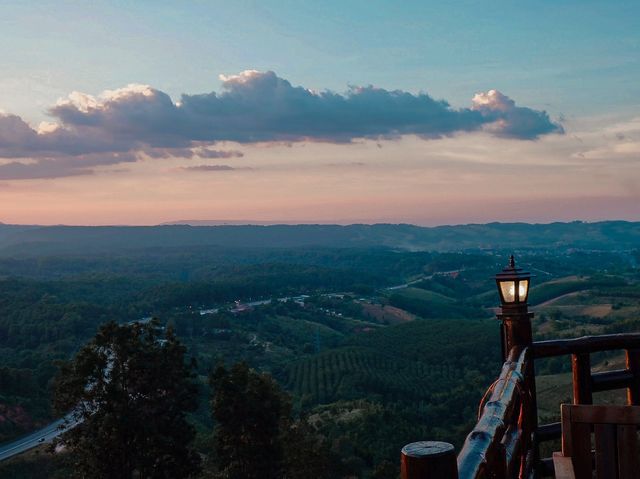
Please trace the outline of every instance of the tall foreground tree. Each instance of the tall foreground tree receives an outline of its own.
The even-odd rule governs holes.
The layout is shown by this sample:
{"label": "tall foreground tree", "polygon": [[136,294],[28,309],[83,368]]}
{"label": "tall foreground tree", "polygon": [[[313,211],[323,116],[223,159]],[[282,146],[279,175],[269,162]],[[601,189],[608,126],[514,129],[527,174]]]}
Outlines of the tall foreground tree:
{"label": "tall foreground tree", "polygon": [[222,364],[211,374],[210,383],[213,389],[212,406],[212,413],[216,422],[215,437],[215,449],[219,476],[230,479],[278,479],[283,476],[284,456],[282,441],[282,431],[290,414],[290,403],[277,384],[269,375],[259,373],[249,368],[246,363],[238,363],[227,370]]}
{"label": "tall foreground tree", "polygon": [[219,365],[209,378],[213,392],[211,404],[213,417],[216,423],[214,438],[215,442],[215,459],[217,470],[212,477],[226,479],[326,479],[339,476],[327,444],[305,420],[292,420],[290,398],[269,374],[255,371],[244,362],[236,364],[229,369]]}
{"label": "tall foreground tree", "polygon": [[185,362],[185,348],[177,339],[171,330],[161,333],[157,323],[118,325],[111,321],[102,327],[94,339],[81,349],[74,359],[62,365],[54,384],[54,408],[61,413],[72,411],[81,424],[64,435],[63,442],[73,453],[75,476],[85,478],[141,478],[187,478],[199,470],[199,456],[188,447],[196,434],[186,418],[186,413],[197,409],[197,387],[195,381],[194,364]]}

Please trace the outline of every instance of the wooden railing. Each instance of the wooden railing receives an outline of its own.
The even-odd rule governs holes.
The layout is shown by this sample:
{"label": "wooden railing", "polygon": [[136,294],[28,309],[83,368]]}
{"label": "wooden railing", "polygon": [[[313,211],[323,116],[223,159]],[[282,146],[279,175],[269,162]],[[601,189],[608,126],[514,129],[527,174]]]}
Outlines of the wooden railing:
{"label": "wooden railing", "polygon": [[[555,340],[536,342],[532,343],[532,354],[534,359],[546,358],[567,355],[571,355],[571,359],[573,382],[573,404],[593,404],[593,393],[598,392],[619,389],[627,389],[627,405],[640,405],[640,334],[635,333],[588,336],[574,339]],[[624,350],[626,358],[626,368],[596,373],[591,372],[591,353],[616,350]],[[542,442],[558,439],[562,436],[560,422],[538,426],[536,446]],[[545,458],[540,461],[537,469],[538,477],[553,476],[553,466],[550,458]]]}
{"label": "wooden railing", "polygon": [[[455,454],[452,447],[425,447],[413,449],[408,446],[403,450],[401,467],[403,479],[483,479],[532,478],[553,476],[553,466],[550,458],[538,459],[538,447],[541,442],[557,439],[561,436],[560,422],[537,426],[537,410],[535,389],[534,360],[544,358],[566,355],[571,355],[573,378],[573,404],[592,404],[594,392],[626,388],[628,405],[640,405],[640,334],[630,333],[536,342],[511,347],[499,377],[489,389],[483,401],[478,422],[467,438],[457,460],[457,472],[451,469],[451,456]],[[626,356],[626,368],[596,373],[591,372],[591,353],[624,349]],[[417,444],[447,444],[426,442]],[[523,321],[518,327],[527,327]],[[412,451],[420,451],[417,456]]]}
{"label": "wooden railing", "polygon": [[511,351],[508,360],[504,363],[501,374],[488,391],[488,401],[482,406],[478,423],[468,436],[458,458],[459,478],[488,478],[527,477],[533,468],[533,440],[534,426],[529,413],[533,399],[527,379],[531,365],[530,348],[513,347]]}

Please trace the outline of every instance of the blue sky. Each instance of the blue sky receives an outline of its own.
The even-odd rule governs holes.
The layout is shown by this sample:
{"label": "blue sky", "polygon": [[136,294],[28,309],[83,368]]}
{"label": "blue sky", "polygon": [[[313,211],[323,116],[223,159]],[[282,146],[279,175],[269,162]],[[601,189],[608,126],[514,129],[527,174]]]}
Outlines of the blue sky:
{"label": "blue sky", "polygon": [[[35,129],[40,121],[60,122],[49,109],[74,91],[97,97],[102,92],[135,84],[148,85],[178,102],[181,94],[219,93],[226,87],[218,75],[234,76],[245,70],[272,71],[295,87],[345,94],[350,86],[373,86],[389,91],[399,90],[415,95],[422,92],[437,100],[445,99],[455,111],[470,108],[475,93],[497,90],[531,112],[547,111],[550,124],[562,125],[563,134],[549,126],[511,140],[483,123],[466,136],[456,126],[454,138],[414,141],[406,137],[390,138],[382,129],[363,139],[397,156],[393,170],[372,152],[359,151],[365,146],[318,144],[312,133],[307,143],[295,135],[296,148],[280,145],[290,132],[281,132],[257,144],[239,142],[235,135],[206,137],[213,148],[241,153],[227,157],[240,164],[183,163],[169,158],[150,166],[148,161],[127,160],[120,163],[93,158],[64,158],[62,168],[51,163],[38,178],[27,178],[21,163],[47,160],[61,152],[8,148],[0,164],[12,163],[9,175],[0,178],[0,195],[9,201],[22,201],[26,191],[37,191],[39,199],[65,205],[54,221],[67,222],[107,222],[149,222],[178,219],[169,215],[217,219],[222,215],[251,216],[346,221],[350,219],[393,220],[393,209],[378,217],[375,212],[387,193],[375,186],[381,177],[407,182],[401,171],[422,168],[425,173],[441,170],[419,160],[461,155],[474,141],[527,158],[534,173],[545,165],[539,181],[554,175],[547,158],[555,157],[554,169],[576,158],[594,155],[608,163],[579,165],[584,182],[567,191],[566,201],[580,203],[578,192],[593,189],[593,197],[615,202],[620,190],[613,179],[609,190],[593,185],[596,172],[630,182],[623,190],[636,199],[638,178],[632,175],[636,143],[635,121],[640,90],[640,2],[551,1],[519,2],[335,1],[234,1],[220,2],[47,2],[0,2],[0,111],[18,116]],[[166,217],[144,205],[158,201],[158,197],[130,196],[131,216],[117,217],[121,208],[87,194],[98,185],[114,194],[154,172],[162,181],[194,166],[200,167],[201,176],[169,187],[178,196],[162,197],[163,203],[182,206],[167,209]],[[310,197],[293,187],[286,198],[279,197],[284,186],[313,177],[330,185],[329,164],[365,165],[354,169],[352,180],[358,184],[336,191],[353,206],[355,197],[372,200],[338,218],[333,200],[320,190]],[[463,204],[455,212],[421,216],[398,199],[398,219],[429,223],[501,219],[552,220],[543,207],[524,207],[515,212],[463,216]],[[273,209],[255,210],[234,195],[227,183],[246,185],[246,192],[262,191]],[[217,184],[227,197],[208,210],[213,198],[188,193],[200,181]],[[0,221],[48,221],[46,208],[24,209]],[[583,215],[585,219],[634,218],[634,209],[611,207],[595,216]],[[502,200],[489,195],[478,176],[468,186],[491,205]],[[72,195],[84,195],[90,208],[72,213]],[[437,203],[440,197],[420,197],[417,192],[405,200]],[[311,206],[299,211],[282,207],[293,200]],[[472,158],[489,169],[491,152]],[[569,209],[557,219],[580,216],[580,209]],[[68,176],[49,174],[54,168],[74,172]],[[483,122],[504,120],[490,114]],[[460,175],[469,176],[469,168],[461,166]],[[550,196],[559,192],[550,181]],[[336,160],[324,160],[330,149]],[[65,128],[76,129],[79,124],[65,123]],[[424,131],[409,129],[407,136]],[[543,199],[531,197],[532,206]]]}
{"label": "blue sky", "polygon": [[463,107],[471,92],[495,88],[560,115],[604,113],[636,103],[640,89],[640,46],[638,36],[640,2],[547,1],[521,2],[330,1],[310,2],[281,0],[277,1],[174,2],[3,2],[0,22],[1,64],[3,75],[17,82],[0,93],[2,108],[31,116],[42,113],[29,99],[36,95],[42,107],[71,90],[96,92],[130,83],[148,83],[173,95],[211,91],[218,86],[218,73],[235,73],[246,69],[273,70],[294,83],[313,88],[343,91],[348,84],[372,84],[389,89],[422,90]]}

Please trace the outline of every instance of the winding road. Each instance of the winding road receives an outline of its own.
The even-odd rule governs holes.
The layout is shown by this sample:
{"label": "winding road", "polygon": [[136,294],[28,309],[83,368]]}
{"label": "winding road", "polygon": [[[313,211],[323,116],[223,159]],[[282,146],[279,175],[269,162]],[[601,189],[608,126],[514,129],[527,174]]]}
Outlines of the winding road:
{"label": "winding road", "polygon": [[31,433],[28,435],[12,442],[0,446],[0,461],[3,461],[34,448],[51,442],[56,438],[63,434],[67,431],[75,427],[83,421],[76,420],[71,412],[66,416],[57,420],[41,429]]}

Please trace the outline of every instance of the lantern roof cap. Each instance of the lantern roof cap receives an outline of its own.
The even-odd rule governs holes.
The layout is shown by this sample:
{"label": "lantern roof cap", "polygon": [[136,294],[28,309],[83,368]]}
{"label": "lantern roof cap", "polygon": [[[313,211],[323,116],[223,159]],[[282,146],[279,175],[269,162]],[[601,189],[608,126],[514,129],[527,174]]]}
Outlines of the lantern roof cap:
{"label": "lantern roof cap", "polygon": [[510,257],[508,266],[506,267],[500,272],[495,275],[495,280],[506,280],[527,279],[531,277],[530,273],[522,270],[524,269],[517,267],[516,266],[513,253]]}

